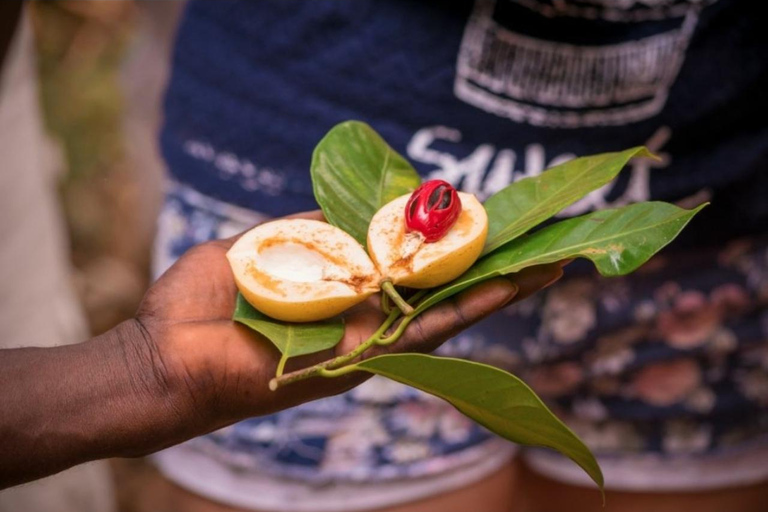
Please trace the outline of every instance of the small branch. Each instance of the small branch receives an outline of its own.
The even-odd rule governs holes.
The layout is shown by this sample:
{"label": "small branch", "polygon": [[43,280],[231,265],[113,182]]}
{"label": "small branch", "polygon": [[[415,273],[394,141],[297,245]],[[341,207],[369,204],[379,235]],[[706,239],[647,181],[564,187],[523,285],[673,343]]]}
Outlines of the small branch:
{"label": "small branch", "polygon": [[[404,317],[393,333],[385,337],[381,337],[375,342],[377,345],[384,346],[389,345],[397,341],[402,335],[411,321],[415,319],[417,315],[410,315]],[[415,305],[423,297],[427,294],[428,290],[420,290],[409,299],[409,305]]]}
{"label": "small branch", "polygon": [[278,376],[270,380],[269,385],[270,390],[274,391],[285,385],[315,376],[320,375],[322,370],[328,370],[337,368],[351,362],[367,350],[377,343],[387,330],[396,320],[400,314],[399,310],[394,310],[387,318],[373,335],[350,352],[346,354],[326,361],[304,369],[291,372],[287,374]]}
{"label": "small branch", "polygon": [[395,331],[390,335],[384,338],[380,338],[375,341],[376,344],[382,346],[390,345],[399,339],[409,324],[416,316],[409,316],[403,318]]}
{"label": "small branch", "polygon": [[384,292],[381,296],[380,304],[382,311],[385,315],[387,315],[391,314],[392,310],[389,299],[389,295],[388,295]]}
{"label": "small branch", "polygon": [[412,306],[407,303],[397,291],[391,281],[387,280],[381,282],[381,287],[382,291],[386,293],[400,310],[403,314],[407,316],[412,314],[414,310]]}
{"label": "small branch", "polygon": [[[279,374],[269,382],[269,387],[272,392],[280,387],[316,376],[335,377],[349,373],[353,370],[346,368],[341,368],[346,364],[351,362],[374,345],[388,345],[397,341],[409,324],[417,315],[406,316],[391,335],[385,336],[386,332],[400,316],[400,310],[392,310],[387,318],[373,335],[349,353],[326,361],[304,369],[295,371],[284,375]],[[413,310],[412,305],[416,303],[427,294],[429,290],[420,290],[411,297],[408,302],[409,307]]]}
{"label": "small branch", "polygon": [[319,375],[326,378],[334,378],[343,376],[353,372],[357,370],[354,365],[349,365],[336,369],[332,370],[326,369],[322,369],[319,371]]}
{"label": "small branch", "polygon": [[319,374],[338,358],[335,358],[304,369],[292,372],[272,378],[269,383],[269,388],[271,391],[275,391],[280,387],[312,377]]}

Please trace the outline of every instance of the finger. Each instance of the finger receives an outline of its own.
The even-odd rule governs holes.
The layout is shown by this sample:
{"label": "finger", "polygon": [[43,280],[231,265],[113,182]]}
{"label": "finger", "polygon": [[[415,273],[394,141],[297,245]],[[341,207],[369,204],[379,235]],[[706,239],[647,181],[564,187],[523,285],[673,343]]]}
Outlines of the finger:
{"label": "finger", "polygon": [[559,262],[550,264],[530,267],[511,276],[498,278],[479,284],[465,291],[452,300],[450,299],[426,312],[412,322],[401,340],[390,350],[376,351],[372,354],[396,351],[411,351],[428,352],[433,350],[445,341],[506,305],[523,300],[536,292],[549,286],[561,278],[564,273]]}
{"label": "finger", "polygon": [[396,346],[398,352],[407,351],[430,352],[448,339],[509,303],[518,294],[518,285],[505,278],[497,278],[476,285],[428,310],[413,320]]}
{"label": "finger", "polygon": [[537,292],[551,285],[563,276],[563,271],[560,262],[530,267],[506,277],[519,287],[519,292],[510,303],[522,301]]}
{"label": "finger", "polygon": [[[403,352],[431,352],[445,341],[508,304],[520,300],[550,285],[563,275],[559,263],[528,268],[510,277],[501,277],[481,283],[430,309],[412,321],[399,341],[389,346],[375,347],[365,353],[363,359],[388,353]],[[349,375],[332,379],[313,379],[296,383],[286,388],[281,388],[268,396],[268,403],[261,404],[271,411],[347,390],[367,379],[371,375],[364,372],[355,372]],[[305,367],[325,360],[336,355],[332,349],[303,357],[299,367]],[[259,365],[263,366],[268,361],[266,372],[250,371],[251,375],[261,374],[264,381],[273,374],[277,355],[273,353],[272,357],[258,357]],[[262,389],[265,382],[260,382],[257,388]]]}
{"label": "finger", "polygon": [[[367,351],[360,359],[393,352],[429,352],[463,329],[489,315],[510,301],[517,291],[517,286],[507,279],[499,278],[479,284],[427,311],[411,323],[400,340],[393,345],[375,347]],[[283,407],[286,402],[297,401],[305,401],[311,397],[325,396],[344,391],[369,378],[370,374],[363,372],[355,372],[347,376],[331,379],[314,379],[289,385],[294,395],[288,396],[282,387],[275,392],[275,398]],[[327,359],[329,351],[301,357],[301,368]]]}
{"label": "finger", "polygon": [[225,251],[209,242],[192,248],[179,258],[150,288],[145,295],[137,311],[137,315],[161,318],[166,321],[174,321],[178,322],[229,319],[234,309],[237,290],[231,269],[225,255]]}

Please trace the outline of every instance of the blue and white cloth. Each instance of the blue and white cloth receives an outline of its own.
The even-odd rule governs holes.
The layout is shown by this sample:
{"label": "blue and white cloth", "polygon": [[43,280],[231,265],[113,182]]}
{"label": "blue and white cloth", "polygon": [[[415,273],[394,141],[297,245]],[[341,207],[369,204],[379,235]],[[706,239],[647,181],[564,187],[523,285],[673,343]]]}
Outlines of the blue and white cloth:
{"label": "blue and white cloth", "polygon": [[[768,168],[768,60],[768,36],[759,17],[735,0],[582,1],[486,0],[446,2],[399,1],[191,1],[180,26],[160,143],[172,180],[161,218],[157,249],[159,271],[197,242],[228,236],[264,219],[316,208],[308,170],[313,147],[332,125],[350,118],[369,122],[427,178],[442,178],[483,199],[513,181],[536,174],[571,157],[647,144],[662,160],[635,160],[619,179],[562,212],[561,217],[650,199],[711,204],[673,245],[634,276],[607,280],[574,263],[563,283],[497,315],[445,345],[441,353],[493,363],[516,372],[536,388],[605,461],[662,460],[634,466],[644,473],[632,483],[627,471],[606,471],[608,485],[647,489],[667,482],[679,489],[691,485],[662,472],[680,458],[697,461],[737,453],[764,453],[768,431]],[[267,417],[250,420],[184,445],[241,473],[267,474],[316,484],[425,478],[470,465],[499,450],[498,441],[441,402],[397,384],[376,379],[354,391]],[[729,461],[712,470],[711,485],[729,485],[768,477],[768,467],[738,477]],[[538,468],[565,467],[539,459]]]}

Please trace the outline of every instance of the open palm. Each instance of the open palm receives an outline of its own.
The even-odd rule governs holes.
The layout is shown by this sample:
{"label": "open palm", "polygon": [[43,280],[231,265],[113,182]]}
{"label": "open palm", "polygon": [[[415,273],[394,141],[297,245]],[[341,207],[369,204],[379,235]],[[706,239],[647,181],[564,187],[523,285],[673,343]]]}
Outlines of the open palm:
{"label": "open palm", "polygon": [[[200,420],[218,427],[252,416],[270,413],[314,399],[343,392],[366,379],[368,374],[358,372],[334,379],[316,378],[283,387],[272,393],[267,384],[275,374],[280,355],[270,342],[251,330],[231,320],[237,292],[225,254],[236,238],[209,242],[192,248],[171,267],[152,287],[146,295],[137,315],[146,341],[151,347],[150,353],[159,360],[163,379],[170,385],[183,388],[189,406],[205,417]],[[364,355],[407,351],[429,352],[457,333],[512,301],[520,300],[558,279],[563,274],[559,265],[548,265],[527,270],[509,278],[499,278],[478,285],[430,309],[410,324],[401,339],[391,346],[377,348]],[[349,352],[375,332],[384,319],[376,296],[348,311],[345,320],[345,336],[335,348],[290,360],[287,370],[302,368]],[[319,211],[298,215],[307,218],[322,218]]]}

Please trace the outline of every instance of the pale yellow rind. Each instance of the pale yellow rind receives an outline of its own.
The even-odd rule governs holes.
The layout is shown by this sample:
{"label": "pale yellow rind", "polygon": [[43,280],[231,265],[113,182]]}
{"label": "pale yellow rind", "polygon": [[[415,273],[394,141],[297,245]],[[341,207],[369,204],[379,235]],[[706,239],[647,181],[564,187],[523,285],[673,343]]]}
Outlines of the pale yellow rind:
{"label": "pale yellow rind", "polygon": [[[378,290],[381,277],[362,246],[344,231],[323,222],[303,219],[282,219],[260,225],[243,235],[227,253],[236,284],[245,299],[256,309],[273,318],[289,322],[309,322],[330,318],[363,301]],[[299,264],[295,270],[298,274],[287,277],[276,271],[276,263],[282,266],[282,272],[293,271],[281,255],[296,254],[296,250],[302,254],[312,253],[329,271],[329,276],[304,280],[306,268]]]}
{"label": "pale yellow rind", "polygon": [[[456,278],[468,269],[477,259],[482,252],[487,235],[488,225],[487,215],[483,206],[472,194],[459,192],[462,205],[462,211],[456,223],[443,238],[433,243],[418,243],[415,233],[407,234],[405,223],[405,207],[410,195],[404,195],[392,201],[383,207],[374,215],[369,228],[367,241],[369,253],[384,279],[390,279],[394,284],[419,289],[430,288],[444,284]],[[418,249],[409,253],[408,244]]]}
{"label": "pale yellow rind", "polygon": [[331,318],[362,302],[377,290],[372,290],[356,295],[307,299],[300,302],[290,302],[274,300],[260,295],[249,287],[249,283],[244,283],[235,276],[235,281],[244,298],[256,309],[270,317],[287,322],[298,323],[313,322]]}

